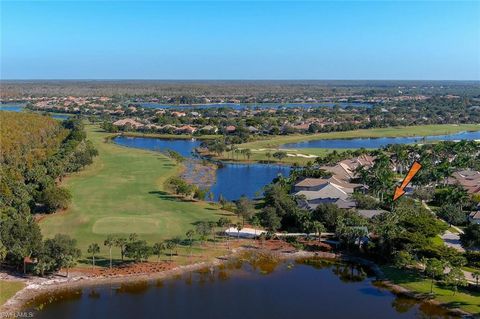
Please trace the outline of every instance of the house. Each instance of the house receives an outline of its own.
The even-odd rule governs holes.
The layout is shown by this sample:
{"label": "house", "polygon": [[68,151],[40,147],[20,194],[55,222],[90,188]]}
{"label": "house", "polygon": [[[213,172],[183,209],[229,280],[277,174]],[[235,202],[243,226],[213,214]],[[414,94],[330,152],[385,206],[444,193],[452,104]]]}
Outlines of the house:
{"label": "house", "polygon": [[136,121],[136,120],[129,118],[125,119],[122,119],[115,122],[113,122],[113,125],[120,127],[131,127],[136,129],[140,128],[144,126],[142,123]]}
{"label": "house", "polygon": [[218,128],[214,126],[210,125],[207,125],[203,127],[199,130],[204,133],[205,133],[209,134],[208,133],[212,134],[212,133],[214,134],[218,132]]}
{"label": "house", "polygon": [[340,179],[334,175],[328,179],[316,178],[306,178],[302,180],[294,185],[294,191],[296,192],[304,190],[305,191],[315,191],[320,189],[327,183],[332,183],[342,187],[348,189],[351,194],[353,191],[362,187],[360,184],[350,183]]}
{"label": "house", "polygon": [[186,116],[186,113],[184,112],[173,111],[172,113],[171,111],[171,115],[174,117],[182,117]]}
{"label": "house", "polygon": [[480,224],[480,211],[475,211],[477,212],[471,212],[468,217],[469,222],[475,224]]}
{"label": "house", "polygon": [[385,210],[380,210],[382,209],[374,210],[360,209],[356,211],[359,215],[365,218],[370,219],[378,215],[380,215],[386,212]]}
{"label": "house", "polygon": [[184,134],[193,134],[197,129],[189,125],[185,125],[180,127],[179,127],[175,129],[176,134],[177,133]]}
{"label": "house", "polygon": [[225,128],[225,129],[227,133],[234,133],[236,131],[236,127],[232,125],[230,125]]}
{"label": "house", "polygon": [[315,187],[314,190],[301,190],[293,194],[299,198],[300,206],[304,208],[311,209],[315,209],[318,205],[323,204],[336,204],[339,208],[348,209],[355,208],[356,204],[350,197],[354,190],[351,188],[345,188],[341,186],[331,182],[327,182]]}
{"label": "house", "polygon": [[451,178],[447,179],[447,183],[461,185],[470,194],[480,194],[480,172],[472,170],[464,170],[458,171],[453,173]]}

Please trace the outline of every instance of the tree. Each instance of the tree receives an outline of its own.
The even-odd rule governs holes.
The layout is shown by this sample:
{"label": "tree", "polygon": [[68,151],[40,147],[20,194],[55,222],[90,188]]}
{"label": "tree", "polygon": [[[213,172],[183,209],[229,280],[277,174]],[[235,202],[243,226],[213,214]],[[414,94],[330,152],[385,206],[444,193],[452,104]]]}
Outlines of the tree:
{"label": "tree", "polygon": [[439,210],[437,214],[441,218],[447,222],[451,226],[452,224],[457,225],[462,224],[466,222],[466,216],[463,212],[458,206],[459,205],[455,205],[448,203],[449,204],[444,204]]}
{"label": "tree", "polygon": [[472,275],[476,282],[476,286],[478,287],[479,286],[480,272],[480,271],[474,271],[472,274]]}
{"label": "tree", "polygon": [[152,248],[148,246],[146,241],[144,240],[131,240],[126,244],[125,249],[125,256],[132,259],[136,262],[140,262],[148,259],[152,252]]}
{"label": "tree", "polygon": [[199,236],[202,243],[207,239],[207,237],[211,232],[211,225],[209,222],[201,221],[202,222],[198,222],[195,226],[195,231]]}
{"label": "tree", "polygon": [[411,265],[412,265],[413,261],[413,258],[411,254],[407,251],[400,251],[396,253],[394,259],[394,265],[399,268],[406,268]]}
{"label": "tree", "polygon": [[315,231],[318,237],[319,242],[321,238],[321,233],[326,231],[326,229],[324,225],[318,221],[313,221],[312,226],[312,227]]}
{"label": "tree", "polygon": [[170,251],[169,255],[170,261],[172,261],[173,253],[174,248],[175,250],[176,244],[173,240],[167,240],[166,243],[166,248]]}
{"label": "tree", "polygon": [[100,252],[100,248],[98,244],[97,243],[94,243],[90,244],[87,251],[92,257],[92,268],[96,267],[95,266],[95,255]]}
{"label": "tree", "polygon": [[152,248],[152,253],[157,256],[157,261],[159,261],[161,253],[165,250],[165,243],[161,242],[158,242],[154,244]]}
{"label": "tree", "polygon": [[127,245],[127,240],[125,238],[121,237],[115,239],[115,246],[119,248],[120,248],[121,258],[122,261],[124,261],[125,249],[126,243]]}
{"label": "tree", "polygon": [[110,266],[110,270],[112,267],[112,247],[115,245],[116,241],[115,237],[112,235],[108,235],[104,242],[104,246],[107,246],[109,249]]}
{"label": "tree", "polygon": [[236,207],[235,212],[238,216],[242,218],[242,225],[245,225],[245,219],[249,219],[254,215],[255,211],[253,205],[253,203],[244,195],[242,195],[238,201],[236,203]]}
{"label": "tree", "polygon": [[42,252],[39,257],[40,269],[36,272],[43,274],[46,272],[58,271],[61,267],[69,268],[73,265],[75,260],[79,258],[81,254],[80,250],[76,246],[76,240],[71,238],[67,235],[61,234],[57,234],[53,238],[45,240]]}
{"label": "tree", "polygon": [[464,229],[464,233],[460,235],[460,240],[463,247],[467,249],[471,249],[476,247],[480,247],[480,224],[470,224],[469,226]]}
{"label": "tree", "polygon": [[68,189],[60,187],[55,186],[51,186],[44,190],[41,197],[41,201],[45,206],[45,210],[50,213],[55,211],[59,209],[66,209],[71,201],[71,195]]}
{"label": "tree", "polygon": [[287,153],[283,151],[278,151],[274,153],[273,152],[273,157],[279,160],[280,161],[282,161],[286,156],[287,158]]}
{"label": "tree", "polygon": [[442,276],[444,272],[445,266],[445,264],[441,261],[435,258],[430,258],[425,260],[425,274],[431,278],[431,286],[430,293],[433,293],[433,286],[435,279],[436,278]]}
{"label": "tree", "polygon": [[278,216],[274,207],[265,207],[262,211],[260,215],[261,220],[262,224],[268,231],[273,232],[277,231],[281,226],[281,217]]}
{"label": "tree", "polygon": [[186,236],[189,244],[189,255],[191,256],[192,249],[193,239],[195,232],[194,230],[189,230],[186,232]]}
{"label": "tree", "polygon": [[468,283],[465,277],[464,273],[461,268],[456,267],[452,267],[454,268],[451,268],[449,273],[446,276],[445,280],[447,284],[448,285],[453,286],[454,290],[453,296],[454,295],[455,295],[458,290],[459,285],[460,286],[467,286]]}

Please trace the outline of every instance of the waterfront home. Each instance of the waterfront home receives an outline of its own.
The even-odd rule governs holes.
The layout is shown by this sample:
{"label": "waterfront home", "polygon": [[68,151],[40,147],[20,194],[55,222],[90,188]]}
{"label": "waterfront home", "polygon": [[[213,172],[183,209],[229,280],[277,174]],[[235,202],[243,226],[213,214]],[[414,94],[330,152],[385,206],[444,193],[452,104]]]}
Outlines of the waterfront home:
{"label": "waterfront home", "polygon": [[316,191],[321,189],[324,185],[328,183],[332,183],[341,187],[349,190],[349,193],[353,193],[354,190],[360,189],[363,186],[360,184],[351,183],[341,179],[334,175],[328,179],[320,178],[305,178],[298,182],[294,186],[294,192],[303,191]]}
{"label": "waterfront home", "polygon": [[334,204],[343,209],[350,209],[356,207],[356,203],[352,200],[350,198],[354,191],[354,189],[352,188],[343,187],[337,184],[327,181],[326,183],[313,187],[314,190],[301,190],[293,194],[298,198],[301,207],[313,210],[320,204]]}
{"label": "waterfront home", "polygon": [[130,118],[125,118],[127,119],[122,119],[115,122],[112,124],[118,127],[128,127],[138,129],[138,128],[142,128],[144,125],[141,123],[135,120]]}
{"label": "waterfront home", "polygon": [[193,134],[197,129],[189,125],[186,125],[179,127],[175,129],[175,133],[180,134]]}

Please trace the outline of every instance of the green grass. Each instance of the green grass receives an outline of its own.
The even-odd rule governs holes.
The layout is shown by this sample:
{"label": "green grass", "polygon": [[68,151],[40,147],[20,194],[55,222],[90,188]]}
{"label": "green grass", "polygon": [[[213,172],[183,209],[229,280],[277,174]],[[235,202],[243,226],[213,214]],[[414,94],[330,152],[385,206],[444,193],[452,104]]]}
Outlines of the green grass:
{"label": "green grass", "polygon": [[25,287],[25,285],[23,282],[19,281],[4,280],[0,280],[0,305],[2,305],[9,299],[14,296],[17,292]]}
{"label": "green grass", "polygon": [[457,133],[463,131],[476,131],[480,130],[480,124],[462,124],[458,125],[450,124],[446,125],[427,125],[403,127],[377,128],[338,132],[312,134],[310,135],[300,134],[284,136],[276,136],[271,138],[245,143],[239,146],[242,148],[258,149],[265,148],[277,148],[282,144],[322,139],[353,138],[367,138],[390,137],[428,136],[429,135],[443,135]]}
{"label": "green grass", "polygon": [[[459,308],[473,314],[480,315],[480,293],[468,292],[462,288],[453,296],[453,290],[434,284],[433,292],[435,293],[435,299],[450,308]],[[422,277],[417,273],[398,269],[391,267],[382,267],[382,270],[388,279],[394,283],[406,288],[414,292],[424,294],[429,294],[431,281]]]}
{"label": "green grass", "polygon": [[[166,157],[159,153],[123,147],[104,141],[109,135],[100,131],[96,126],[87,125],[87,137],[93,142],[99,151],[99,155],[90,166],[66,179],[63,185],[71,191],[73,198],[69,210],[46,217],[39,223],[44,237],[51,237],[58,233],[66,233],[78,240],[78,245],[85,257],[87,257],[86,251],[89,244],[96,241],[101,247],[101,254],[105,255],[108,251],[102,244],[108,233],[126,236],[134,232],[151,244],[158,241],[178,236],[184,237],[187,230],[194,228],[194,223],[201,220],[216,220],[231,213],[220,210],[217,206],[208,203],[183,201],[167,194],[163,188],[163,183],[168,177],[178,173],[179,167]],[[114,249],[114,255],[118,257],[118,249]]]}

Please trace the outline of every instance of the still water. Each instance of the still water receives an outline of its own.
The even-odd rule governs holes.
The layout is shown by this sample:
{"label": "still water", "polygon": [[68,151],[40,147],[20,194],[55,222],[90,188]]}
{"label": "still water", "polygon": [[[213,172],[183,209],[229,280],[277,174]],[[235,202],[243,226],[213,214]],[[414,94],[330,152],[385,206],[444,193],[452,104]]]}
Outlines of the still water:
{"label": "still water", "polygon": [[[214,200],[218,200],[221,194],[226,200],[235,200],[244,195],[250,198],[255,198],[261,195],[263,187],[268,184],[276,177],[280,174],[284,176],[288,176],[290,171],[290,167],[281,165],[265,164],[241,164],[225,163],[216,169],[213,183],[209,187],[214,196]],[[200,146],[201,142],[196,140],[162,139],[139,137],[129,137],[119,136],[114,139],[114,142],[120,145],[137,148],[159,151],[164,151],[168,149],[175,150],[184,157],[191,158],[195,148]]]}
{"label": "still water", "polygon": [[[23,112],[25,109],[25,103],[0,103],[0,111]],[[52,118],[60,120],[64,120],[68,119],[72,116],[74,115],[70,114],[50,113],[48,113]]]}
{"label": "still water", "polygon": [[33,303],[32,309],[42,309],[35,313],[35,318],[67,318],[72,319],[121,318],[191,318],[206,319],[227,318],[231,319],[282,318],[335,318],[340,319],[405,318],[450,318],[444,310],[430,305],[422,304],[414,300],[397,297],[387,290],[375,284],[375,279],[366,269],[353,265],[315,259],[298,261],[278,262],[271,260],[257,260],[248,262],[240,260],[232,261],[223,266],[185,274],[162,281],[142,282],[131,284],[118,284],[73,290],[38,297]]}
{"label": "still water", "polygon": [[282,145],[281,148],[293,149],[308,148],[336,148],[340,149],[345,148],[345,149],[350,148],[354,149],[363,148],[380,148],[390,144],[407,144],[422,143],[434,141],[444,141],[467,140],[480,140],[480,126],[479,131],[469,132],[462,132],[453,134],[445,135],[430,136],[398,137],[368,138],[342,139],[327,139],[306,141]]}

